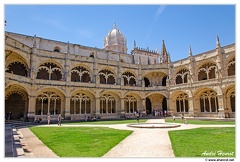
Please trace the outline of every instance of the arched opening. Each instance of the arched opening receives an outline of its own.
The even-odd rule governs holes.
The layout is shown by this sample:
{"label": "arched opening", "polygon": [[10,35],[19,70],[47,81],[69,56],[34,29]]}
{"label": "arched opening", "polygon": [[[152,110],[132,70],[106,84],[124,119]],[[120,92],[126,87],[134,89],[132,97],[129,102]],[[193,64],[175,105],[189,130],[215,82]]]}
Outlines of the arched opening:
{"label": "arched opening", "polygon": [[38,115],[49,115],[49,114],[53,115],[60,114],[61,112],[61,99],[59,95],[58,95],[54,92],[44,92],[37,96],[36,101],[36,109],[35,114]]}
{"label": "arched opening", "polygon": [[208,90],[204,92],[200,95],[200,108],[201,112],[217,112],[218,110],[218,102],[217,93],[213,91],[209,90]]}
{"label": "arched opening", "polygon": [[148,98],[146,98],[146,112],[147,114],[151,114],[152,112],[152,107],[151,100]]}
{"label": "arched opening", "polygon": [[130,72],[126,72],[122,74],[122,76],[124,79],[124,85],[129,85],[133,86],[136,85],[136,79],[134,75],[135,74],[133,74]]}
{"label": "arched opening", "polygon": [[11,118],[9,119],[19,119],[24,116],[27,112],[27,105],[26,105],[27,103],[25,99],[22,97],[24,96],[20,94],[22,93],[13,92],[15,93],[10,94],[5,100],[5,114],[9,114],[10,113]]}
{"label": "arched opening", "polygon": [[125,106],[125,112],[128,113],[133,113],[137,111],[137,100],[134,96],[130,95],[128,95],[124,98],[125,104],[124,108]]}
{"label": "arched opening", "polygon": [[205,63],[205,64],[201,66],[198,70],[198,79],[199,81],[204,80],[212,79],[216,77],[215,75],[216,65],[217,64],[209,63]]}
{"label": "arched opening", "polygon": [[146,77],[144,77],[144,79],[145,87],[149,87],[150,86],[150,82],[148,78]]}
{"label": "arched opening", "polygon": [[100,99],[100,114],[109,114],[116,113],[116,100],[112,95],[108,94],[106,94],[102,95],[99,99]]}
{"label": "arched opening", "polygon": [[62,78],[62,72],[60,68],[60,67],[53,63],[47,62],[49,63],[45,63],[41,65],[40,65],[39,69],[38,67],[37,79],[55,80],[61,80]]}
{"label": "arched opening", "polygon": [[91,79],[90,74],[90,73],[86,68],[79,66],[74,68],[71,70],[71,81],[78,82],[90,82]]}
{"label": "arched opening", "polygon": [[189,109],[188,104],[188,95],[186,93],[182,93],[178,95],[176,99],[176,111],[179,112],[188,112]]}
{"label": "arched opening", "polygon": [[178,84],[187,83],[187,79],[189,72],[189,70],[185,69],[183,69],[179,71],[176,75],[176,84]]}
{"label": "arched opening", "polygon": [[76,94],[71,97],[70,106],[70,114],[90,114],[91,112],[91,101],[90,97],[83,93],[78,93]]}
{"label": "arched opening", "polygon": [[167,76],[164,76],[162,80],[162,86],[166,86],[166,84]]}
{"label": "arched opening", "polygon": [[115,78],[113,72],[110,71],[105,69],[106,70],[102,70],[99,72],[100,80],[100,84],[114,84],[115,82]]}
{"label": "arched opening", "polygon": [[228,66],[228,76],[236,75],[235,74],[235,58],[234,58],[228,63],[227,68]]}
{"label": "arched opening", "polygon": [[163,112],[166,111],[167,111],[167,100],[165,96],[162,101],[162,108]]}
{"label": "arched opening", "polygon": [[25,65],[19,62],[14,62],[10,64],[9,65],[7,69],[9,70],[6,70],[6,72],[18,75],[27,77],[28,72],[27,71],[26,67],[24,66]]}
{"label": "arched opening", "polygon": [[235,112],[235,92],[236,91],[232,92],[230,96],[230,100],[231,108],[232,112]]}

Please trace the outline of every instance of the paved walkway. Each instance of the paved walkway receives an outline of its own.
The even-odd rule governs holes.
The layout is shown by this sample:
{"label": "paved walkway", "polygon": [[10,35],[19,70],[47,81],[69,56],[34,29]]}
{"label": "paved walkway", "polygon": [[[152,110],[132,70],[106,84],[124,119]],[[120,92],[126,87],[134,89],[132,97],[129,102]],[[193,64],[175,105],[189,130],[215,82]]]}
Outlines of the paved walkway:
{"label": "paved walkway", "polygon": [[[196,125],[188,124],[190,125],[181,124],[181,126],[176,128],[165,128],[161,129],[155,128],[154,129],[148,128],[137,128],[127,127],[127,124],[102,125],[69,125],[66,123],[61,125],[64,127],[79,127],[77,126],[107,127],[116,129],[129,130],[135,131],[129,136],[122,141],[103,156],[104,157],[113,157],[117,158],[122,157],[174,157],[174,155],[168,133],[169,130],[175,130],[190,129],[202,127],[235,127],[235,125]],[[54,152],[47,147],[26,127],[20,127],[15,129],[16,133],[16,137],[14,137],[19,139],[20,143],[13,143],[10,147],[9,145],[11,142],[10,138],[11,134],[9,130],[15,130],[5,125],[5,158],[6,157],[58,157]],[[151,123],[163,123],[165,119],[150,119],[146,122]],[[11,156],[8,150],[18,150],[18,153],[14,153],[15,156]],[[53,124],[49,125],[39,125],[45,127],[50,127],[57,126],[57,124]],[[21,142],[22,148],[19,145]]]}

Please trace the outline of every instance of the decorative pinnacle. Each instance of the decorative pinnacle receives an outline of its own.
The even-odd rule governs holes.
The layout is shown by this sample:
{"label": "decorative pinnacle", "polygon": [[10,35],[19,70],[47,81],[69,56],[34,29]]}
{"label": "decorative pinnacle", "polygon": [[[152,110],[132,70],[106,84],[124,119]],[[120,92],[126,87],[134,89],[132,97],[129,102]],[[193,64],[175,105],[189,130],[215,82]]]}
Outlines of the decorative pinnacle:
{"label": "decorative pinnacle", "polygon": [[190,45],[189,50],[189,56],[192,56],[192,50]]}
{"label": "decorative pinnacle", "polygon": [[219,48],[221,46],[220,43],[218,35],[217,34],[216,41],[217,41],[216,44],[217,48]]}

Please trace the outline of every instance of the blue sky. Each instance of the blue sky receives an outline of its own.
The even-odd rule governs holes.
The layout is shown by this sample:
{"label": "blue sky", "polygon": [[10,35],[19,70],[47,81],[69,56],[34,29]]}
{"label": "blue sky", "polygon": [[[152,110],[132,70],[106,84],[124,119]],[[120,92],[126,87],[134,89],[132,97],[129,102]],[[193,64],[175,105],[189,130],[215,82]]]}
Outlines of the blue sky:
{"label": "blue sky", "polygon": [[103,40],[107,33],[113,28],[113,24],[116,23],[118,28],[125,36],[127,40],[128,53],[130,53],[135,39],[137,47],[148,48],[152,50],[161,50],[162,40],[164,40],[168,51],[170,53],[172,61],[174,61],[188,57],[189,46],[191,46],[193,54],[194,55],[214,49],[216,46],[216,37],[218,34],[222,46],[235,43],[235,5],[166,5],[168,4],[160,5],[147,4],[105,5],[104,4],[98,5],[39,5],[20,5],[13,4],[4,6],[4,17],[7,21],[6,31],[33,36],[35,34],[39,37],[82,45],[92,47],[103,48]]}

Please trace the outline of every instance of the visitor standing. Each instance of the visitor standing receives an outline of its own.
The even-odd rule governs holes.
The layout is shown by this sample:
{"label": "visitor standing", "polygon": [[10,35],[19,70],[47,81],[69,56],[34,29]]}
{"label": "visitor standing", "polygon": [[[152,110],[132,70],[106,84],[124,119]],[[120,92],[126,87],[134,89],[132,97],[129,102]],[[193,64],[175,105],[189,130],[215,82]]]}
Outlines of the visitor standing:
{"label": "visitor standing", "polygon": [[140,112],[138,113],[139,112],[136,113],[137,121],[139,123]]}
{"label": "visitor standing", "polygon": [[61,115],[62,114],[59,114],[58,119],[58,126],[61,126],[61,120],[63,119]]}
{"label": "visitor standing", "polygon": [[50,115],[47,116],[48,126],[50,123],[51,118]]}
{"label": "visitor standing", "polygon": [[184,114],[181,115],[182,122],[184,125]]}

